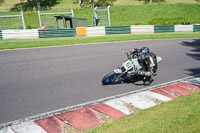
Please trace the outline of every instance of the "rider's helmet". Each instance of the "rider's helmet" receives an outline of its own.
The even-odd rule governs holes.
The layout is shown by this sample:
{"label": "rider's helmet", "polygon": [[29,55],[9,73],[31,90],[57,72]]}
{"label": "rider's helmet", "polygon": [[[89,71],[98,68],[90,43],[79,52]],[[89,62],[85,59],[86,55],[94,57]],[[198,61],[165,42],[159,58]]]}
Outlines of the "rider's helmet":
{"label": "rider's helmet", "polygon": [[149,58],[150,56],[150,51],[148,47],[142,47],[139,51],[139,57],[140,59],[145,60]]}

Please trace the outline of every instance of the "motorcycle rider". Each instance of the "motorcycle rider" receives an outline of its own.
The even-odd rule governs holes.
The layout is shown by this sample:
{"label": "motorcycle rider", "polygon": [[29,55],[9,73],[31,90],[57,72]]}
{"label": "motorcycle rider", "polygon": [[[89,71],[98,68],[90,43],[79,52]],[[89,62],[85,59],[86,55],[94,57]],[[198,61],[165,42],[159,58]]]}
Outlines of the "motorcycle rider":
{"label": "motorcycle rider", "polygon": [[150,85],[152,81],[153,81],[152,76],[155,76],[156,75],[157,67],[157,61],[156,54],[152,52],[149,51],[151,50],[147,47],[143,47],[139,49],[135,48],[131,51],[130,50],[128,54],[133,58],[138,58],[138,60],[142,67],[142,69],[137,71],[137,74],[142,76],[143,77],[143,81],[145,85]]}

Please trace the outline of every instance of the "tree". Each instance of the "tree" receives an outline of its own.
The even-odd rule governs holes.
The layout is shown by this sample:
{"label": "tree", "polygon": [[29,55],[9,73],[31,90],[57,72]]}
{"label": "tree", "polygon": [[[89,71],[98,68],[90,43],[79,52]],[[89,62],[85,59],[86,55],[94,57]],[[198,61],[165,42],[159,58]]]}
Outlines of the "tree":
{"label": "tree", "polygon": [[91,0],[91,8],[94,8],[94,0]]}
{"label": "tree", "polygon": [[151,3],[149,4],[156,3],[161,3],[166,1],[164,0],[137,0],[140,1],[144,1],[145,4]]}
{"label": "tree", "polygon": [[104,6],[113,5],[113,3],[117,0],[98,0],[96,4],[96,6]]}
{"label": "tree", "polygon": [[82,6],[82,0],[79,0],[79,8],[83,7]]}
{"label": "tree", "polygon": [[20,3],[14,5],[14,7],[9,10],[14,11],[22,11],[20,10],[26,11],[41,10],[48,10],[55,5],[59,3],[58,1],[60,0],[20,0]]}
{"label": "tree", "polygon": [[39,8],[40,10],[41,5],[40,7],[40,0],[36,0],[38,10]]}
{"label": "tree", "polygon": [[0,0],[0,4],[4,2],[4,0]]}
{"label": "tree", "polygon": [[113,5],[113,3],[117,0],[95,0],[97,1],[91,0],[75,0],[74,3],[78,3],[79,4],[79,8],[86,8],[91,7],[92,8],[96,6],[104,6]]}
{"label": "tree", "polygon": [[27,4],[30,4],[30,0],[27,0]]}

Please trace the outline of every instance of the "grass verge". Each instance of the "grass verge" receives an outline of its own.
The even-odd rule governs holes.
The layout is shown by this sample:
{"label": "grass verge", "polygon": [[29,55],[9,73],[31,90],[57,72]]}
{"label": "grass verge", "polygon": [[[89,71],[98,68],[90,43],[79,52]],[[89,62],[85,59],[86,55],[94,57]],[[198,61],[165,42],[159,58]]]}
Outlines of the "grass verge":
{"label": "grass verge", "polygon": [[[111,6],[110,11],[111,22],[111,26],[132,25],[176,25],[185,22],[192,24],[200,23],[200,14],[199,16],[200,8],[200,4],[174,4],[170,5],[166,4],[150,4],[146,5],[137,5]],[[33,11],[31,12],[24,12],[24,16],[26,27],[26,28],[30,28],[35,29],[39,28],[39,20],[37,12]],[[94,12],[92,8],[83,8],[81,9],[74,9],[74,13],[75,17],[78,17],[88,19],[88,26],[93,26],[93,16]],[[9,20],[4,20],[8,22],[6,23],[0,23],[2,24],[1,29],[10,29],[15,28],[12,19],[11,21],[9,17]],[[54,10],[54,8],[61,9],[58,11],[66,11],[66,9],[56,7],[63,4],[60,3],[52,9],[51,11],[57,11],[59,10]],[[0,15],[6,15],[9,13],[7,12],[0,12]],[[99,26],[103,24],[103,20],[104,19],[100,20]],[[51,16],[53,21],[57,22],[55,18]],[[19,21],[20,23],[20,19],[15,19],[15,21]],[[142,1],[138,1],[136,2],[140,2]]]}
{"label": "grass verge", "polygon": [[145,110],[141,110],[129,116],[114,120],[113,122],[106,124],[93,128],[83,131],[83,133],[190,133],[199,133],[200,131],[200,92],[198,91],[191,95],[185,96],[180,97],[176,99],[160,105]]}
{"label": "grass verge", "polygon": [[200,32],[183,32],[185,33],[179,32],[181,33],[164,33],[146,34],[137,34],[119,35],[111,35],[96,37],[67,37],[53,38],[49,38],[31,39],[16,39],[0,40],[0,49],[7,49],[26,48],[38,47],[55,46],[65,45],[80,44],[92,43],[105,42],[124,41],[137,40],[156,39],[164,39],[183,38],[195,38],[200,37]]}

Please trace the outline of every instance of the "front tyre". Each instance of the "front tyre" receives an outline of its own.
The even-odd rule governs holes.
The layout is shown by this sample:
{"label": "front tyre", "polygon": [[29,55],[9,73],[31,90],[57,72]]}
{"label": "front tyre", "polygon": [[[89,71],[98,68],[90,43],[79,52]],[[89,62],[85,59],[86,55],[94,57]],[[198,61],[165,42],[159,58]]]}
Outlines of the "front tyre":
{"label": "front tyre", "polygon": [[118,83],[120,82],[119,79],[113,80],[114,79],[120,75],[119,73],[116,73],[113,71],[109,73],[103,77],[102,82],[103,85],[106,85]]}

